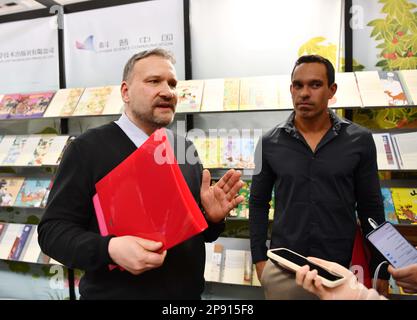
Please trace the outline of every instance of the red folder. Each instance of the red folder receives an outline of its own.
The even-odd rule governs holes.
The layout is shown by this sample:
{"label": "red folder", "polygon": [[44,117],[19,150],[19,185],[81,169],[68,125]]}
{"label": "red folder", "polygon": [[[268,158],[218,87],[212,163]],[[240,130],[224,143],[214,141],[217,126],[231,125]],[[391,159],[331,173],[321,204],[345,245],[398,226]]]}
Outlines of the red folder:
{"label": "red folder", "polygon": [[129,235],[162,242],[163,244],[162,250],[168,249],[205,230],[208,226],[181,172],[168,139],[166,130],[162,128],[153,133],[146,142],[103,178],[96,183],[96,194],[93,199],[100,230],[103,236],[111,234],[117,236]]}

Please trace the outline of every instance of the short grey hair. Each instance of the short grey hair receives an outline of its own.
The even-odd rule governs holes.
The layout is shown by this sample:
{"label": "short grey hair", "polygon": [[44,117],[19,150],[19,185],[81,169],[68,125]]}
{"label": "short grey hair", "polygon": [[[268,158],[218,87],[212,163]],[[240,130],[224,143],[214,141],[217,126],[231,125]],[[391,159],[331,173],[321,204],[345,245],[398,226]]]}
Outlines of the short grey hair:
{"label": "short grey hair", "polygon": [[156,56],[164,58],[168,60],[173,64],[175,64],[175,59],[172,53],[164,49],[160,48],[156,48],[154,49],[142,51],[133,55],[127,62],[124,68],[122,81],[127,81],[130,77],[132,73],[135,63],[140,60],[146,58],[150,56]]}

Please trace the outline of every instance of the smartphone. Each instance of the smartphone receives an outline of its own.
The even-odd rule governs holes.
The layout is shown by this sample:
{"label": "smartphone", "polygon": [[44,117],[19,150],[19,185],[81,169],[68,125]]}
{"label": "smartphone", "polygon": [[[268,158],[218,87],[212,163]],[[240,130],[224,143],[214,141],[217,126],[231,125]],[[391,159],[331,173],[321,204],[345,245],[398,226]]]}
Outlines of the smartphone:
{"label": "smartphone", "polygon": [[295,272],[305,265],[309,265],[310,270],[317,269],[318,275],[322,279],[322,284],[327,287],[335,287],[340,285],[345,282],[346,278],[343,276],[335,273],[328,270],[324,267],[311,262],[305,257],[295,252],[285,248],[277,248],[275,249],[271,249],[267,251],[267,256],[275,263],[279,264],[285,268],[291,270]]}
{"label": "smartphone", "polygon": [[405,267],[412,264],[417,264],[417,251],[399,232],[390,222],[385,222],[367,235],[367,238],[392,266],[396,268]]}

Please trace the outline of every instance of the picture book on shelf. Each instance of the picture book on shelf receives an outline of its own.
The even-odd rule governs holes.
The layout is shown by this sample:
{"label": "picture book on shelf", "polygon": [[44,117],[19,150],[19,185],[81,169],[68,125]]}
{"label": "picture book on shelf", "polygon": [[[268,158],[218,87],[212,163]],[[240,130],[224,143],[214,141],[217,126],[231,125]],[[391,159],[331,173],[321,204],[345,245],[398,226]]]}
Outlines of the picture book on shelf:
{"label": "picture book on shelf", "polygon": [[239,108],[239,97],[240,83],[240,79],[235,78],[231,78],[229,79],[225,79],[224,82],[224,89],[223,110],[226,111],[237,111]]}
{"label": "picture book on shelf", "polygon": [[417,224],[417,188],[391,188],[392,199],[399,224]]}
{"label": "picture book on shelf", "polygon": [[24,182],[24,178],[22,177],[1,177],[0,180],[0,206],[13,206],[17,197],[18,194]]}
{"label": "picture book on shelf", "polygon": [[29,237],[34,226],[32,225],[27,224],[21,226],[21,230],[17,237],[15,239],[12,247],[8,257],[9,260],[13,260],[18,261],[25,247],[27,241]]}
{"label": "picture book on shelf", "polygon": [[410,104],[407,99],[407,97],[397,73],[394,71],[378,71],[385,95],[388,97],[389,106],[402,106]]}
{"label": "picture book on shelf", "polygon": [[204,87],[202,101],[200,111],[202,112],[206,112],[223,111],[224,89],[224,79],[208,79],[204,81]]}
{"label": "picture book on shelf", "polygon": [[417,105],[417,70],[399,70],[398,73],[400,79],[402,84],[403,84],[403,88],[407,96],[408,100],[410,104]]}
{"label": "picture book on shelf", "polygon": [[277,77],[273,76],[266,76],[262,77],[249,77],[240,79],[240,91],[239,110],[259,110],[278,109],[279,101],[279,96],[278,81]]}
{"label": "picture book on shelf", "polygon": [[14,205],[20,207],[40,207],[42,201],[44,197],[47,192],[51,180],[43,178],[44,179],[26,179],[19,192],[16,200]]}
{"label": "picture book on shelf", "polygon": [[199,112],[200,110],[202,100],[204,84],[204,80],[188,80],[184,81],[178,81],[176,88],[178,99],[176,110],[177,113],[195,112]]}
{"label": "picture book on shelf", "polygon": [[14,110],[19,103],[21,96],[20,94],[8,94],[3,96],[2,100],[0,102],[0,119],[4,119],[8,118],[12,110]]}
{"label": "picture book on shelf", "polygon": [[385,90],[379,76],[378,71],[360,71],[355,73],[359,90],[361,97],[363,107],[381,107],[388,106],[389,104],[388,96],[385,94],[384,90]]}
{"label": "picture book on shelf", "polygon": [[5,157],[3,159],[1,163],[1,165],[6,166],[14,166],[18,158],[21,154],[24,147],[29,136],[27,135],[20,135],[14,137],[14,141],[13,142],[10,146]]}
{"label": "picture book on shelf", "polygon": [[391,192],[392,191],[388,188],[381,188],[381,193],[383,198],[383,202],[385,215],[385,220],[390,222],[394,224],[398,224],[398,221],[393,202]]}
{"label": "picture book on shelf", "polygon": [[85,88],[69,88],[67,89],[62,89],[58,90],[52,99],[45,113],[44,112],[44,117],[67,117],[72,115],[83,92]]}
{"label": "picture book on shelf", "polygon": [[41,92],[43,93],[38,93],[22,94],[17,105],[10,112],[9,118],[32,118],[41,117],[45,111],[49,104],[55,92]]}
{"label": "picture book on shelf", "polygon": [[105,86],[103,87],[94,87],[86,88],[83,93],[73,113],[74,117],[75,116],[101,115],[106,106],[108,100],[113,90],[113,86]]}

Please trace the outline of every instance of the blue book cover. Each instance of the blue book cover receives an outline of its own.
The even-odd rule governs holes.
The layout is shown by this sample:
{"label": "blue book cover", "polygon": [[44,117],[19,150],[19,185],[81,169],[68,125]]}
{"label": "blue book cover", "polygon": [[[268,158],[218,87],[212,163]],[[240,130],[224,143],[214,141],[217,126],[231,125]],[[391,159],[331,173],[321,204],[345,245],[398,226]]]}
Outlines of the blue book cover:
{"label": "blue book cover", "polygon": [[381,188],[381,192],[383,197],[383,201],[384,207],[385,217],[386,221],[388,221],[394,224],[398,224],[398,220],[396,215],[394,206],[392,198],[391,191],[389,188]]}
{"label": "blue book cover", "polygon": [[19,237],[16,238],[15,245],[14,245],[10,254],[10,259],[13,260],[19,260],[21,254],[29,237],[30,233],[32,229],[33,225],[24,225],[22,232]]}
{"label": "blue book cover", "polygon": [[40,207],[42,201],[46,194],[50,184],[51,179],[26,179],[21,188],[14,204],[14,206],[19,207]]}

